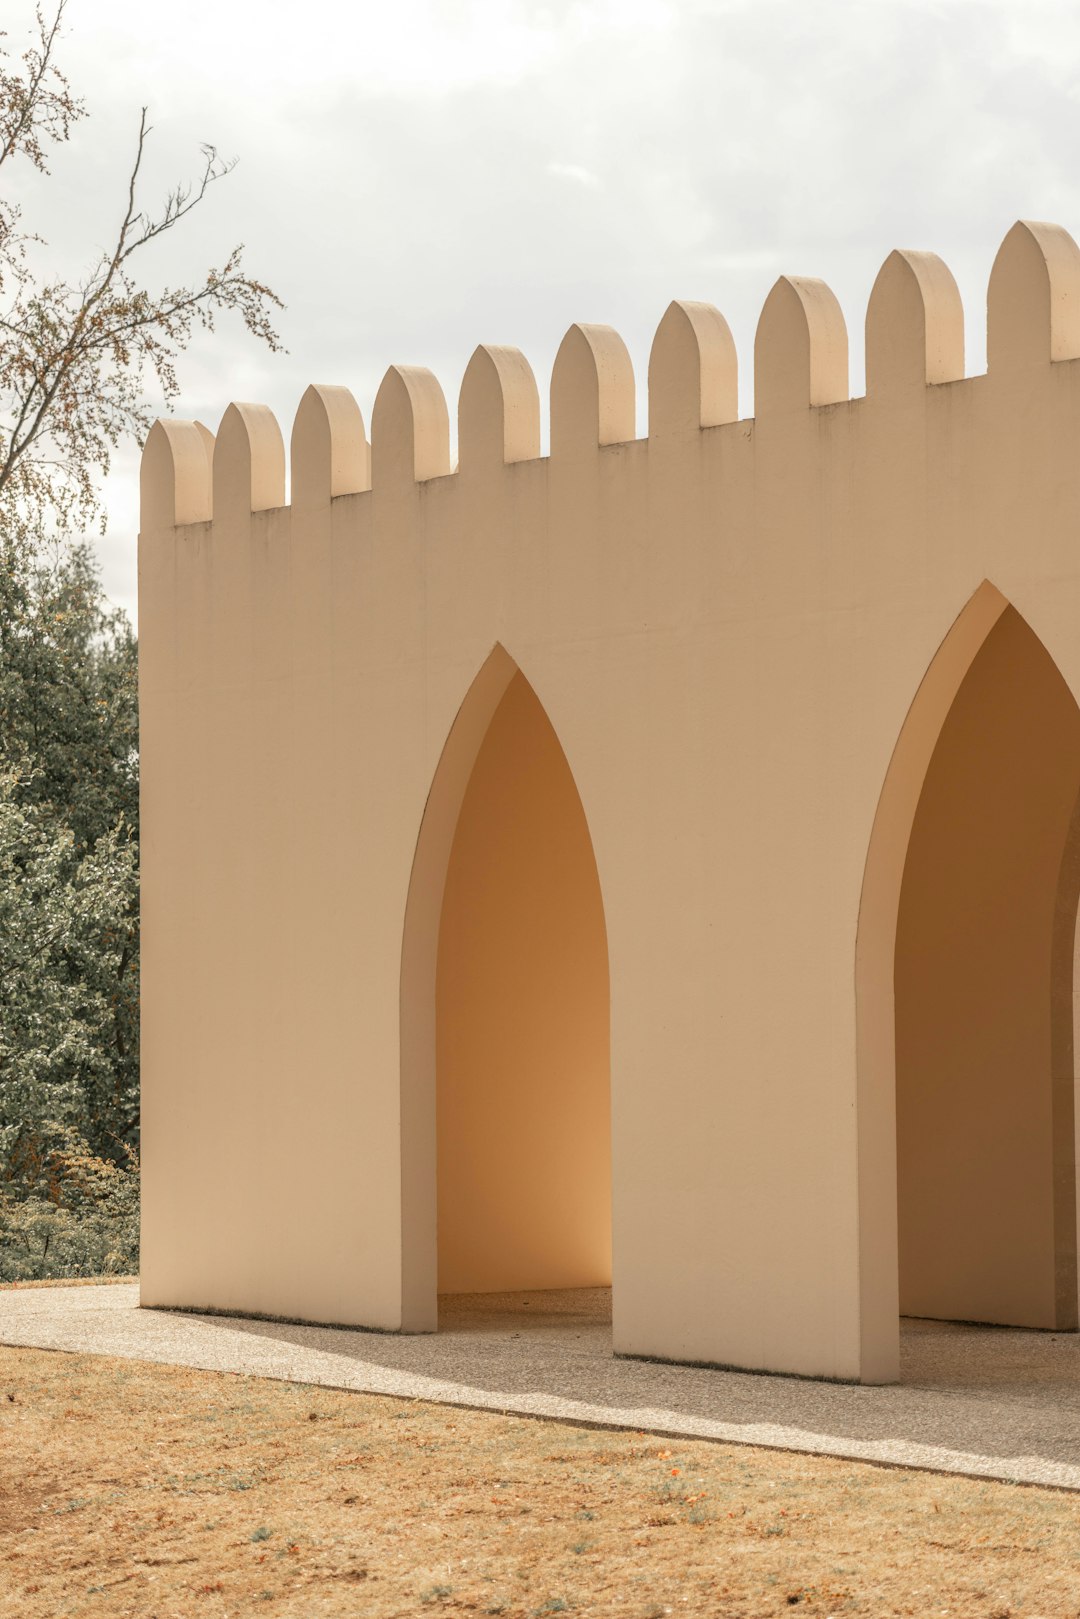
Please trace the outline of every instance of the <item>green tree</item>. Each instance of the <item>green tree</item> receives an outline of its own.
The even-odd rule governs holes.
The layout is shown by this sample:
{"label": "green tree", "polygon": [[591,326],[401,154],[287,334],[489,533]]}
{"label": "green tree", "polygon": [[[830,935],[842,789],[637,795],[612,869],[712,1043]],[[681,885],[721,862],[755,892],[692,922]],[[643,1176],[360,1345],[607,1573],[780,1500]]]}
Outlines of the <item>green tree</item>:
{"label": "green tree", "polygon": [[[14,557],[0,576],[0,711],[7,842],[0,854],[0,912],[4,928],[0,1030],[0,1173],[28,1188],[27,1166],[47,1154],[52,1119],[65,1142],[76,1125],[91,1150],[104,1159],[126,1154],[137,1145],[138,1083],[137,688],[136,643],[127,619],[103,600],[91,552],[85,544],[63,544],[18,566]],[[88,871],[109,888],[106,909],[83,914],[74,902]],[[49,939],[48,951],[23,952],[22,933]],[[83,1101],[73,1113],[75,1091]]]}
{"label": "green tree", "polygon": [[[49,269],[46,246],[18,206],[0,196],[0,1280],[130,1268],[136,1263],[138,1084],[138,786],[136,642],[128,621],[105,601],[88,533],[106,523],[101,491],[114,450],[126,438],[142,439],[150,423],[149,388],[169,406],[178,393],[176,362],[195,332],[229,312],[272,349],[280,347],[271,320],[277,297],[245,271],[240,246],[194,285],[150,287],[142,274],[170,235],[232,167],[205,145],[198,179],[174,188],[155,213],[139,204],[140,171],[151,130],[141,109],[131,165],[118,188],[111,245],[80,279],[68,280]],[[0,165],[21,163],[46,184],[50,149],[69,140],[87,111],[58,65],[67,0],[37,14],[35,33],[18,59],[0,48]]]}
{"label": "green tree", "polygon": [[81,849],[51,805],[26,802],[35,783],[31,766],[0,769],[0,1066],[0,1158],[5,1174],[0,1190],[0,1280],[132,1267],[137,1257],[137,1070],[125,1056],[119,1025],[128,1021],[129,1056],[134,1057],[137,957],[134,904],[137,894],[136,843],[121,823]]}
{"label": "green tree", "polygon": [[8,761],[33,762],[21,788],[26,802],[51,806],[73,833],[77,849],[87,849],[122,817],[130,829],[137,827],[138,801],[137,668],[135,636],[125,613],[110,606],[102,594],[93,550],[84,542],[54,542],[36,549],[9,547],[0,581],[0,737]]}

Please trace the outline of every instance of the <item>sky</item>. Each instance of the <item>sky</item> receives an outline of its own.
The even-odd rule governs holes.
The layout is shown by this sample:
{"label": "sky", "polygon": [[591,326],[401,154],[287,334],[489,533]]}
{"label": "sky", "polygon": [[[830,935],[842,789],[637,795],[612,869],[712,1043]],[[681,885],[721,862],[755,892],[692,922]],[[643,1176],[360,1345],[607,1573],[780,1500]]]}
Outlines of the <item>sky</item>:
{"label": "sky", "polygon": [[[200,142],[211,142],[238,166],[143,264],[150,286],[197,276],[243,241],[248,269],[284,299],[279,328],[288,353],[271,355],[227,317],[182,358],[179,414],[216,426],[230,399],[262,401],[275,408],[285,437],[308,382],[349,385],[368,420],[380,378],[391,363],[427,364],[440,378],[453,416],[461,375],[477,342],[516,344],[530,358],[544,399],[557,346],[573,321],[610,322],[628,342],[639,384],[639,433],[645,428],[644,383],[651,336],[672,297],[710,300],[726,314],[739,349],[742,413],[750,415],[754,325],[771,285],[781,273],[823,276],[842,302],[851,338],[852,394],[862,392],[862,325],[871,284],[892,248],[932,248],[950,265],[965,299],[968,374],[983,370],[985,289],[995,251],[1015,218],[1052,219],[1080,237],[1080,8],[1071,0],[444,0],[186,0],[182,7],[137,0],[71,0],[59,60],[91,112],[43,182],[24,172],[18,183],[26,219],[47,238],[41,264],[73,274],[91,262],[115,228],[141,105],[148,104],[153,127],[141,197],[151,208],[175,181],[198,173]],[[110,519],[99,550],[107,593],[136,615],[137,446],[118,456],[107,490]],[[31,0],[6,0],[2,14],[14,49],[31,22]]]}

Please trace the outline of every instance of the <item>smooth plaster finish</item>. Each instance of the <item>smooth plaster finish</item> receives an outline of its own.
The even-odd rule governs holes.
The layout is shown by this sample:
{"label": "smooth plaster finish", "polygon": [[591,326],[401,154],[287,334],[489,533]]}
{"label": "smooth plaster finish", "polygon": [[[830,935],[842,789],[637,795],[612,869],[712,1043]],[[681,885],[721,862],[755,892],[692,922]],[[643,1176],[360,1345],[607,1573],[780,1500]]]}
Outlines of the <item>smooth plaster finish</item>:
{"label": "smooth plaster finish", "polygon": [[517,674],[500,701],[476,760],[458,820],[443,900],[437,972],[437,1148],[439,1292],[498,1292],[524,1286],[543,1289],[610,1285],[611,1273],[609,998],[606,941],[598,878],[580,801],[554,731],[523,676]]}
{"label": "smooth plaster finish", "polygon": [[135,1283],[82,1288],[0,1292],[0,1343],[122,1357],[599,1426],[721,1441],[1080,1490],[1080,1338],[909,1320],[901,1325],[901,1386],[873,1388],[611,1358],[610,1295],[602,1290],[443,1298],[438,1335],[392,1335],[140,1309]]}
{"label": "smooth plaster finish", "polygon": [[[907,1315],[1075,1328],[1077,1294],[1073,1084],[1059,1085],[1054,1046],[1054,1008],[1064,1011],[1071,1043],[1073,953],[1055,952],[1055,917],[1062,880],[1070,887],[1069,915],[1075,918],[1074,860],[1064,859],[1080,788],[1080,711],[1044,649],[1014,610],[1007,609],[988,636],[953,704],[926,778],[911,838],[901,898],[896,967],[898,1128],[901,1310]],[[1047,1170],[1060,1164],[1070,1170],[1065,1184]],[[1063,973],[1065,993],[1058,994],[1054,975]]]}
{"label": "smooth plaster finish", "polygon": [[[1008,774],[1000,690],[972,670],[988,637],[1009,609],[1043,647],[1071,701],[1080,693],[1080,250],[1058,226],[1017,224],[1003,242],[989,282],[987,375],[963,378],[963,311],[949,270],[930,253],[891,254],[867,309],[867,395],[848,398],[846,328],[837,301],[820,281],[783,277],[765,303],[755,345],[756,417],[736,421],[736,354],[723,316],[705,304],[673,304],[659,325],[649,369],[649,438],[634,440],[634,381],[625,345],[607,326],[572,327],[558,353],[551,384],[550,457],[540,457],[538,389],[516,350],[477,349],[460,390],[458,470],[451,472],[446,401],[429,371],[395,366],[378,390],[369,449],[359,412],[344,389],[309,388],[292,429],[292,506],[286,506],[282,434],[263,407],[230,405],[215,440],[198,424],[158,423],[144,449],[140,572],[144,953],[144,1303],[223,1308],[413,1332],[436,1328],[439,921],[458,820],[491,720],[519,671],[545,712],[576,785],[598,872],[609,961],[614,1348],[619,1352],[880,1382],[898,1376],[897,1079],[902,1121],[936,1106],[907,1061],[932,1018],[926,967],[903,958],[899,1075],[893,993],[897,935],[939,949],[948,906],[923,867],[902,903],[909,843],[947,845],[943,788],[963,725],[946,723],[970,673],[984,776]],[[979,1120],[976,1052],[987,998],[950,1010],[949,1037],[964,1059],[935,1069],[951,1141],[926,1204],[960,1223],[942,1242],[954,1271],[989,1175],[1024,1228],[975,1279],[950,1276],[933,1297],[1013,1316],[1018,1269],[1037,1254],[1032,1284],[1014,1317],[1064,1327],[1076,1317],[1070,989],[1076,890],[1066,788],[1074,756],[1055,774],[1040,748],[1018,773],[1014,832],[1036,840],[1013,911],[1001,873],[984,866],[992,940],[960,932],[1006,982],[1016,919],[1043,932],[1022,959],[1031,987],[993,1015],[1016,1061],[992,1063],[993,1130]],[[1031,691],[1049,747],[1074,748],[1075,722],[1045,679]],[[907,1253],[918,1224],[910,1183],[901,1189]],[[918,1146],[901,1155],[901,1175],[930,1172]],[[524,1050],[506,1084],[530,1073]]]}

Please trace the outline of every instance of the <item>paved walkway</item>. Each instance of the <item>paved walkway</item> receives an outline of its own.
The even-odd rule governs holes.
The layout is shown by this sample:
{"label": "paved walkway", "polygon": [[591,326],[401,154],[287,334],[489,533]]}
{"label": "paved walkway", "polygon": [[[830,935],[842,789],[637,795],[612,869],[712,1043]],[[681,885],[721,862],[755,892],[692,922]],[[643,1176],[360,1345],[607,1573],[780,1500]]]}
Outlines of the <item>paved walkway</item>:
{"label": "paved walkway", "polygon": [[0,1343],[107,1355],[601,1425],[838,1456],[1080,1490],[1080,1336],[915,1321],[903,1323],[901,1385],[870,1388],[612,1359],[607,1292],[536,1293],[446,1300],[438,1335],[405,1337],[139,1309],[137,1284],[0,1291]]}

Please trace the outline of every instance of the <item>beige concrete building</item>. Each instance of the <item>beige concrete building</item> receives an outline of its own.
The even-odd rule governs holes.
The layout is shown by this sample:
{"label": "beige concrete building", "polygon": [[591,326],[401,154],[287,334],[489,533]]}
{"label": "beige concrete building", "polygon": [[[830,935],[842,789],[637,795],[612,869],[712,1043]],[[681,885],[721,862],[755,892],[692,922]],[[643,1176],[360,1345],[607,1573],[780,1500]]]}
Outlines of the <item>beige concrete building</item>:
{"label": "beige concrete building", "polygon": [[616,1352],[871,1381],[896,1377],[900,1313],[1071,1330],[1078,1325],[1073,951],[1080,865],[1080,250],[1058,227],[1018,224],[1003,241],[988,284],[988,372],[964,377],[963,311],[951,273],[933,254],[892,253],[877,279],[866,316],[866,397],[849,398],[846,324],[825,284],[783,277],[764,304],[754,351],[754,418],[738,420],[735,351],[725,319],[709,304],[671,304],[651,350],[648,438],[635,439],[635,383],[624,343],[607,326],[572,327],[553,368],[549,456],[541,456],[538,388],[517,350],[478,348],[458,400],[459,466],[451,468],[447,403],[429,371],[392,367],[375,399],[369,449],[359,409],[344,388],[309,388],[291,431],[291,503],[279,424],[262,406],[230,405],[218,430],[162,421],[145,446],[140,560],[144,943],[144,1300],[413,1332],[437,1328],[437,1293],[611,1285]]}

